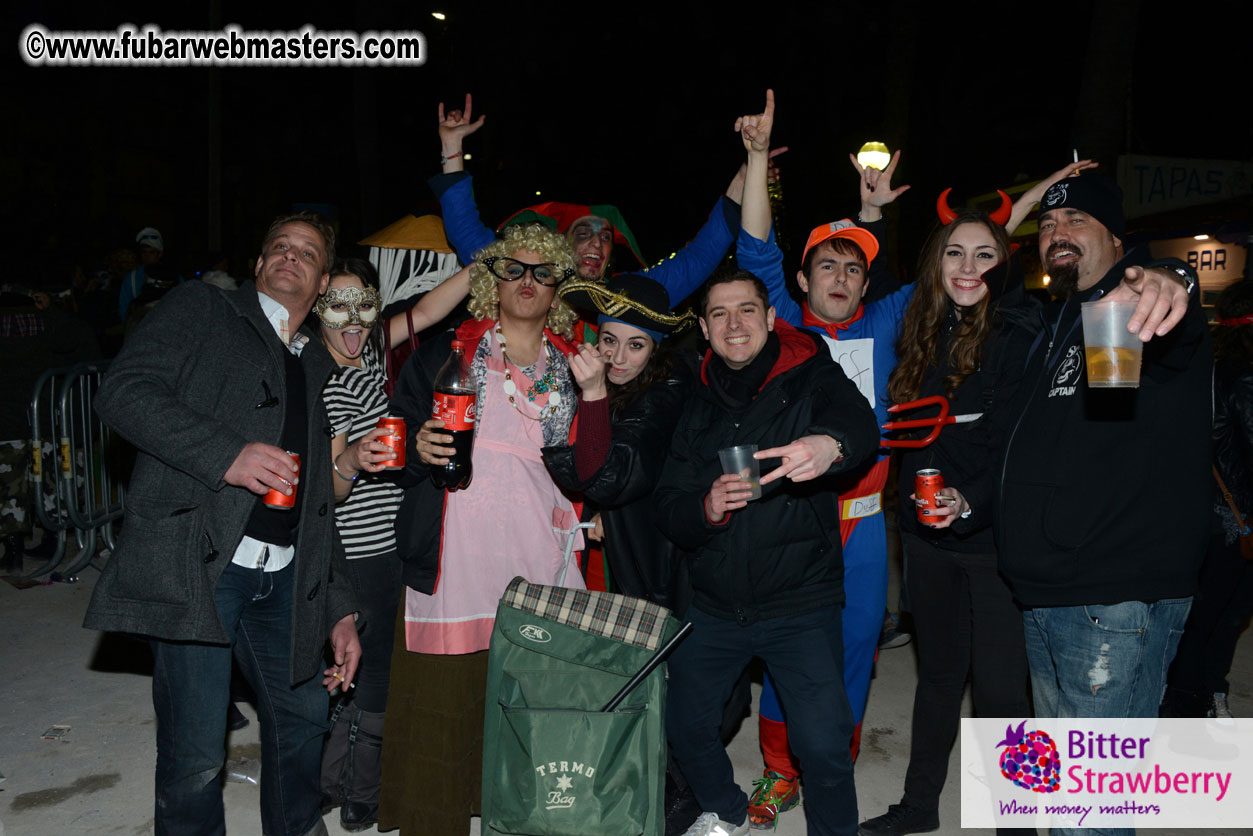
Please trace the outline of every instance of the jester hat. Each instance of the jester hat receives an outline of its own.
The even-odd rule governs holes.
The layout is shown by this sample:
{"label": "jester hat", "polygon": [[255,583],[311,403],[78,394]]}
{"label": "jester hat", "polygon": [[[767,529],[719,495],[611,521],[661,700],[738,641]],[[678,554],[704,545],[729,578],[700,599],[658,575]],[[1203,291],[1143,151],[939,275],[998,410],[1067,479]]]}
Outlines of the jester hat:
{"label": "jester hat", "polygon": [[646,264],[636,240],[617,207],[608,204],[596,205],[584,205],[556,202],[548,202],[524,208],[501,223],[498,229],[502,229],[508,225],[539,222],[563,235],[575,221],[588,216],[604,218],[612,225],[614,234],[614,243],[626,246],[642,267]]}

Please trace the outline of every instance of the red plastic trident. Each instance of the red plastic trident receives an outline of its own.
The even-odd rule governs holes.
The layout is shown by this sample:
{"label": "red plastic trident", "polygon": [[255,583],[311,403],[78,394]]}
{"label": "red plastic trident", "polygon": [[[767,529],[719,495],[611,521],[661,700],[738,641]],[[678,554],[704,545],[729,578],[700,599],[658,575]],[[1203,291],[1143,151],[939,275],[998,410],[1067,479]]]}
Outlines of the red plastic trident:
{"label": "red plastic trident", "polygon": [[934,405],[940,406],[940,414],[934,417],[901,421],[893,421],[883,424],[882,429],[886,432],[897,430],[930,427],[934,429],[921,439],[887,439],[880,442],[880,447],[915,448],[925,447],[937,439],[943,426],[959,423],[966,423],[975,421],[982,417],[982,413],[949,415],[949,401],[944,396],[936,395],[889,407],[887,411],[893,413]]}

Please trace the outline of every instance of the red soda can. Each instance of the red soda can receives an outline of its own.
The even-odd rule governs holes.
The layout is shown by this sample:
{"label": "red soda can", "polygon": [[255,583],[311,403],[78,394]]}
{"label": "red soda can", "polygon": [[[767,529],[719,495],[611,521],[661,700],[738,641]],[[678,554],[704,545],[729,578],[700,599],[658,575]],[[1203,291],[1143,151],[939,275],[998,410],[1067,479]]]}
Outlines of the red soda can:
{"label": "red soda can", "polygon": [[937,509],[939,506],[936,500],[936,492],[945,486],[941,472],[937,469],[924,469],[916,471],[915,482],[915,491],[917,514],[917,518],[921,523],[929,524],[935,520],[932,516],[924,516],[924,511]]}
{"label": "red soda can", "polygon": [[379,437],[377,441],[390,447],[394,452],[393,458],[385,460],[387,470],[403,469],[406,464],[406,425],[403,418],[392,416],[386,416],[379,419],[377,427],[389,430],[389,435]]}
{"label": "red soda can", "polygon": [[[290,509],[296,505],[297,486],[283,478],[284,483],[292,487],[292,493],[287,495],[276,489],[271,489],[265,496],[263,501],[266,506],[276,509]],[[286,451],[296,464],[296,474],[298,477],[300,470],[300,459],[299,455],[290,451]]]}

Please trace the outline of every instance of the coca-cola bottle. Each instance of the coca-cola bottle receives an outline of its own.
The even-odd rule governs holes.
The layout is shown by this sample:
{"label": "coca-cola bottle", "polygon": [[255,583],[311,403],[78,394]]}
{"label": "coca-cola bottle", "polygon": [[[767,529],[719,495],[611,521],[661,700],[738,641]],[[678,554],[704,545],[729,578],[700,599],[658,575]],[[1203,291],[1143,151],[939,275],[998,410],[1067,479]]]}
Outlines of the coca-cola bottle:
{"label": "coca-cola bottle", "polygon": [[455,453],[448,457],[447,465],[430,465],[432,483],[437,487],[455,490],[467,487],[472,479],[472,455],[477,406],[477,386],[461,340],[453,340],[451,353],[439,371],[434,381],[435,393],[431,417],[444,423],[443,433],[452,436]]}

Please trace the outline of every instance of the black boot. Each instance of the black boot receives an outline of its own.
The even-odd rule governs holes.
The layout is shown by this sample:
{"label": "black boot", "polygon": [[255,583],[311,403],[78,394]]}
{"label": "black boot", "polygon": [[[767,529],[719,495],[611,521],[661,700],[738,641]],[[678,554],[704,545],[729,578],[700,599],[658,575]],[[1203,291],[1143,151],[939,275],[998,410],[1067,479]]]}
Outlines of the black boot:
{"label": "black boot", "polygon": [[1165,718],[1199,718],[1207,716],[1208,711],[1212,709],[1212,695],[1183,690],[1174,686],[1167,686],[1159,710],[1159,716]]}
{"label": "black boot", "polygon": [[702,811],[701,807],[690,787],[675,764],[672,759],[667,771],[664,800],[665,822],[665,836],[680,836],[687,831]]}
{"label": "black boot", "polygon": [[3,538],[4,552],[3,556],[0,560],[0,571],[5,571],[20,574],[22,570],[24,550],[23,536],[19,533],[12,533]]}
{"label": "black boot", "polygon": [[330,718],[331,728],[323,752],[320,781],[322,793],[322,808],[324,813],[344,802],[345,798],[350,751],[349,734],[357,712],[354,706],[342,699],[336,703]]}
{"label": "black boot", "polygon": [[381,753],[385,712],[370,712],[360,711],[349,732],[350,757],[347,790],[340,814],[341,826],[350,833],[367,829],[377,823],[381,781]]}
{"label": "black boot", "polygon": [[923,809],[907,806],[903,803],[891,805],[885,814],[864,821],[859,825],[858,832],[859,836],[906,836],[906,834],[931,832],[939,829],[938,810]]}

